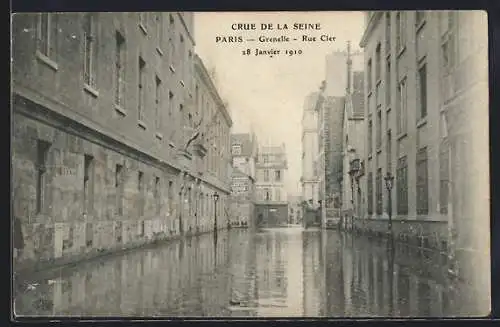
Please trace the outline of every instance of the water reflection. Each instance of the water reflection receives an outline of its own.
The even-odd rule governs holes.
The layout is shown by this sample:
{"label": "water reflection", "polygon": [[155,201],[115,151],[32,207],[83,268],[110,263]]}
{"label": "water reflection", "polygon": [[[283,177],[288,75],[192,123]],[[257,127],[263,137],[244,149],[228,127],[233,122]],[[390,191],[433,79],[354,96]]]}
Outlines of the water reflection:
{"label": "water reflection", "polygon": [[353,317],[408,316],[440,316],[453,314],[450,305],[445,266],[442,256],[402,246],[395,247],[382,242],[332,231],[306,230],[293,227],[260,230],[255,232],[240,230],[219,233],[216,240],[211,233],[187,240],[82,264],[70,269],[63,269],[39,278],[35,289],[22,291],[15,300],[16,314],[34,316],[143,316],[282,317],[305,316]]}

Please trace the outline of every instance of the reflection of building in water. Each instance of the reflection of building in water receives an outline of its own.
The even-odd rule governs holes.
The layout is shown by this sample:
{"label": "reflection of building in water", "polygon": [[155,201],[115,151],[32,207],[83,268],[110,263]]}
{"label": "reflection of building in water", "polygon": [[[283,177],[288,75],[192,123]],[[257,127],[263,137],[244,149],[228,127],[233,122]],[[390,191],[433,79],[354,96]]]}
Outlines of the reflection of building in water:
{"label": "reflection of building in water", "polygon": [[344,304],[345,302],[343,297],[344,291],[342,256],[344,252],[340,244],[341,239],[339,234],[331,234],[326,237],[325,244],[325,282],[326,288],[325,305],[326,311],[329,316],[341,317],[345,316],[344,311]]}
{"label": "reflection of building in water", "polygon": [[320,247],[318,233],[310,232],[303,232],[303,278],[304,300],[303,298],[304,312],[304,316],[320,316],[324,315],[324,299],[322,296],[322,291],[325,287],[324,282],[324,276],[321,276],[323,272],[320,262]]}

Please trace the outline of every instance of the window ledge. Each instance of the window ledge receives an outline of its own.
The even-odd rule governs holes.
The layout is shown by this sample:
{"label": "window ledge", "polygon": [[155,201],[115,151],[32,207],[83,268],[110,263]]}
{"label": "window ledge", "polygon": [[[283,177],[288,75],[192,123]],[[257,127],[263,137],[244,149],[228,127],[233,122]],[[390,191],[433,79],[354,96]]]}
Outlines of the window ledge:
{"label": "window ledge", "polygon": [[139,23],[139,27],[144,34],[145,35],[147,35],[148,34],[147,29],[142,23]]}
{"label": "window ledge", "polygon": [[84,90],[88,93],[97,98],[99,96],[99,92],[93,87],[86,83],[84,83]]}
{"label": "window ledge", "polygon": [[164,139],[163,138],[163,135],[161,133],[157,132],[156,134],[155,132],[155,137],[160,140]]}
{"label": "window ledge", "polygon": [[50,59],[50,58],[43,54],[38,50],[37,49],[36,54],[37,59],[55,71],[58,71],[58,64],[54,61]]}
{"label": "window ledge", "polygon": [[185,87],[185,84],[183,80],[180,80],[180,84],[184,87]]}
{"label": "window ledge", "polygon": [[372,158],[372,154],[371,152],[368,156],[368,159],[371,160]]}
{"label": "window ledge", "polygon": [[161,56],[165,55],[164,54],[161,48],[160,47],[156,47],[156,49],[157,53]]}
{"label": "window ledge", "polygon": [[397,56],[398,58],[402,56],[402,55],[405,51],[406,49],[406,45],[402,45],[404,46],[401,46],[397,53]]}
{"label": "window ledge", "polygon": [[145,130],[147,129],[147,126],[144,121],[140,120],[138,120],[138,126]]}
{"label": "window ledge", "polygon": [[399,140],[407,136],[407,132],[403,132],[401,133],[397,136],[397,140]]}
{"label": "window ledge", "polygon": [[377,78],[376,83],[375,82],[376,87],[380,85],[382,81],[381,78]]}
{"label": "window ledge", "polygon": [[392,108],[391,110],[391,106],[389,106],[386,108],[386,112],[388,113],[391,112]]}
{"label": "window ledge", "polygon": [[176,147],[174,143],[170,142],[169,141],[169,145],[171,148],[175,148]]}
{"label": "window ledge", "polygon": [[419,128],[427,124],[427,117],[426,117],[419,119],[417,122],[417,128]]}
{"label": "window ledge", "polygon": [[169,65],[169,69],[170,69],[172,73],[175,73],[175,67],[174,69],[173,65]]}
{"label": "window ledge", "polygon": [[119,105],[117,104],[115,104],[114,107],[115,111],[121,115],[124,116],[128,115],[127,114],[126,110]]}
{"label": "window ledge", "polygon": [[371,87],[368,91],[368,96],[367,94],[368,98],[372,95],[372,91]]}
{"label": "window ledge", "polygon": [[383,151],[382,150],[381,146],[379,146],[376,151],[377,154],[379,154]]}

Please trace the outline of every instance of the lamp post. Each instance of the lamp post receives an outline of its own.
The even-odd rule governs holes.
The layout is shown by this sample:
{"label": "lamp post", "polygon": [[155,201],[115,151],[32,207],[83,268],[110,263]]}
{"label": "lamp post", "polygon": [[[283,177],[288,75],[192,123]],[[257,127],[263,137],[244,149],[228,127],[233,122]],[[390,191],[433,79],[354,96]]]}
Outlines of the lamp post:
{"label": "lamp post", "polygon": [[389,172],[388,171],[386,175],[384,178],[386,185],[386,186],[388,193],[388,203],[387,208],[388,206],[389,226],[389,235],[392,239],[392,196],[391,196],[393,185],[394,176]]}
{"label": "lamp post", "polygon": [[355,209],[354,198],[354,184],[355,178],[357,179],[359,171],[360,171],[360,159],[353,159],[350,163],[350,169],[348,173],[350,177],[351,189],[351,203],[352,207],[351,224],[351,228],[353,228],[354,216]]}
{"label": "lamp post", "polygon": [[214,233],[217,233],[217,203],[219,199],[219,195],[216,191],[213,195],[214,205]]}

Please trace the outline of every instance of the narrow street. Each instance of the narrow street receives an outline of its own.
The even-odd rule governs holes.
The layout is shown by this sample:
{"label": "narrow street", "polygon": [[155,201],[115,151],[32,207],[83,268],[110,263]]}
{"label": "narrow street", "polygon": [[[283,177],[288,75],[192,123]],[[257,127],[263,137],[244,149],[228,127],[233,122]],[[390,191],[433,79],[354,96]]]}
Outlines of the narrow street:
{"label": "narrow street", "polygon": [[444,256],[398,245],[394,251],[389,251],[384,242],[331,230],[325,231],[289,227],[254,231],[236,229],[220,233],[215,240],[213,233],[194,238],[95,260],[44,274],[21,288],[15,301],[15,314],[23,316],[183,316],[210,317],[321,316],[337,317],[384,316],[438,316],[449,315],[450,310],[445,260]]}

